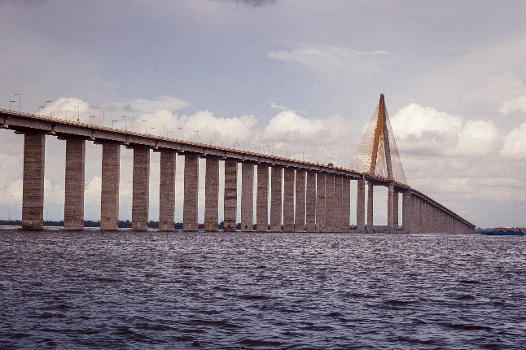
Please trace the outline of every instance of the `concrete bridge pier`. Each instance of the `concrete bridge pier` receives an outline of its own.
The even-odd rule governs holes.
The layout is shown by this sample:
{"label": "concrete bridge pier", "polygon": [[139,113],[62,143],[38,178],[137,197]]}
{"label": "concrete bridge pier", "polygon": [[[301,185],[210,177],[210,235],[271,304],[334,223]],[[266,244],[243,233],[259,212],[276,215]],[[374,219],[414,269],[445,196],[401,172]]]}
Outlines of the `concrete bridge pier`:
{"label": "concrete bridge pier", "polygon": [[66,138],[66,154],[65,177],[64,220],[64,230],[83,230],[84,226],[84,198],[85,176],[85,140],[82,138]]}
{"label": "concrete bridge pier", "polygon": [[447,213],[443,211],[442,213],[441,224],[441,228],[443,233],[446,233],[447,231],[448,217]]}
{"label": "concrete bridge pier", "polygon": [[398,229],[399,225],[399,192],[395,190],[393,193],[393,225],[394,229]]}
{"label": "concrete bridge pier", "polygon": [[101,214],[100,229],[105,231],[118,229],[119,213],[119,194],[120,172],[120,145],[116,143],[102,143],[102,163],[101,198]]}
{"label": "concrete bridge pier", "polygon": [[261,163],[257,164],[257,184],[256,213],[256,228],[258,232],[268,232],[268,177],[269,169],[268,165]]}
{"label": "concrete bridge pier", "polygon": [[218,207],[219,185],[219,158],[212,156],[207,156],[206,160],[205,181],[205,197],[204,220],[205,225],[204,229],[207,231],[218,231]]}
{"label": "concrete bridge pier", "polygon": [[432,231],[431,222],[432,217],[431,216],[431,206],[428,202],[424,202],[424,211],[425,227],[425,231],[426,233],[430,233]]}
{"label": "concrete bridge pier", "polygon": [[316,207],[316,232],[325,232],[326,226],[325,227],[326,217],[326,179],[327,177],[325,173],[319,172],[317,174],[317,182],[316,180],[317,187],[316,196],[317,194]]}
{"label": "concrete bridge pier", "polygon": [[132,230],[137,231],[148,231],[149,211],[149,186],[150,164],[150,149],[146,147],[135,146],[133,149],[133,186],[132,209]]}
{"label": "concrete bridge pier", "polygon": [[159,231],[174,231],[175,193],[176,158],[176,152],[169,150],[162,150],[160,153],[160,187],[159,194],[160,192],[159,203]]}
{"label": "concrete bridge pier", "polygon": [[387,207],[387,216],[388,226],[390,229],[394,229],[394,184],[392,181],[388,186]]}
{"label": "concrete bridge pier", "polygon": [[344,176],[342,178],[342,232],[350,232],[350,181],[348,177]]}
{"label": "concrete bridge pier", "polygon": [[412,211],[412,198],[410,193],[409,192],[405,192],[403,193],[402,202],[402,228],[403,232],[408,233],[412,233],[411,221]]}
{"label": "concrete bridge pier", "polygon": [[335,220],[335,178],[334,174],[326,174],[326,181],[325,190],[326,194],[325,217],[325,228],[324,232],[335,232],[334,218]]}
{"label": "concrete bridge pier", "polygon": [[342,177],[339,175],[334,175],[334,203],[333,201],[334,212],[333,216],[334,216],[333,222],[334,227],[333,232],[342,232],[342,193]]}
{"label": "concrete bridge pier", "polygon": [[226,232],[231,232],[236,231],[237,207],[237,161],[232,159],[226,159],[224,167],[225,174],[224,179],[225,183],[224,188],[224,226],[223,230]]}
{"label": "concrete bridge pier", "polygon": [[22,229],[31,230],[41,230],[43,227],[43,212],[44,190],[45,149],[45,133],[24,132],[24,156],[23,179],[22,221]]}
{"label": "concrete bridge pier", "polygon": [[273,166],[271,170],[271,197],[270,220],[270,230],[273,232],[280,232],[282,229],[281,223],[282,213],[282,168],[280,167]]}
{"label": "concrete bridge pier", "polygon": [[366,230],[365,229],[365,179],[362,178],[357,180],[357,230],[362,231]]}
{"label": "concrete bridge pier", "polygon": [[241,205],[241,231],[253,231],[253,185],[254,165],[249,162],[242,162],[242,182]]}
{"label": "concrete bridge pier", "polygon": [[316,228],[316,177],[316,173],[312,171],[307,171],[306,199],[305,208],[305,221],[306,223],[305,228],[307,232],[315,232]]}
{"label": "concrete bridge pier", "polygon": [[300,169],[296,169],[296,191],[295,198],[296,202],[295,207],[295,226],[294,231],[299,232],[303,232],[306,230],[305,217],[305,192],[306,174],[305,170]]}
{"label": "concrete bridge pier", "polygon": [[185,152],[184,184],[184,193],[183,216],[183,231],[193,231],[197,230],[198,214],[198,195],[199,173],[198,155],[194,153]]}
{"label": "concrete bridge pier", "polygon": [[367,231],[368,231],[372,232],[374,228],[373,229],[373,225],[374,197],[374,186],[372,182],[368,182],[368,189],[367,210]]}
{"label": "concrete bridge pier", "polygon": [[283,232],[294,232],[294,169],[290,167],[286,167],[284,170],[284,188],[283,215]]}

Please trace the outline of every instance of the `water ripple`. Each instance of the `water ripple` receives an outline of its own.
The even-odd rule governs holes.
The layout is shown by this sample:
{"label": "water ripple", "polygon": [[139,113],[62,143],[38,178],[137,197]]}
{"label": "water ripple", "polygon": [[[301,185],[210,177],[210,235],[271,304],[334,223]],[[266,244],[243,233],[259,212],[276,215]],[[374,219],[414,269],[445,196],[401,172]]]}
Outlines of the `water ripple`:
{"label": "water ripple", "polygon": [[33,232],[0,230],[0,297],[3,303],[0,318],[0,348],[121,349],[345,349],[349,348],[370,349],[522,349],[526,338],[526,314],[522,311],[526,300],[525,237],[488,237],[477,235],[425,235],[265,233],[135,233],[128,230],[110,233],[49,231]]}

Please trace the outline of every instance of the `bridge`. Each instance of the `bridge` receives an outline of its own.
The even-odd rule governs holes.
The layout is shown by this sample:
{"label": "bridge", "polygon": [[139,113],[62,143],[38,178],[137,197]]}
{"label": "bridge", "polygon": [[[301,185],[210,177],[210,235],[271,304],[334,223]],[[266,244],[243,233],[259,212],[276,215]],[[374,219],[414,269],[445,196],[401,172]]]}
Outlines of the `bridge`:
{"label": "bridge", "polygon": [[[388,229],[393,232],[419,233],[423,232],[470,233],[476,226],[438,202],[407,184],[382,94],[372,119],[369,123],[351,163],[351,168],[345,168],[207,144],[37,115],[0,109],[0,127],[24,134],[22,229],[41,230],[43,226],[45,147],[46,134],[66,141],[64,223],[64,230],[83,230],[84,220],[85,145],[88,140],[102,146],[102,174],[100,230],[117,230],[119,219],[120,146],[133,149],[132,230],[148,231],[149,204],[150,151],[160,152],[159,231],[174,231],[176,154],[184,154],[183,231],[197,230],[198,214],[198,176],[205,176],[204,229],[218,232],[219,174],[219,161],[224,162],[224,231],[236,231],[237,198],[241,195],[241,230],[264,232],[350,232],[350,181],[357,181],[357,231],[374,232],[373,219],[374,186],[388,187],[387,206]],[[198,158],[206,159],[205,174],[199,174]],[[238,163],[241,163],[241,193],[237,192]],[[402,194],[402,226],[399,225],[399,198]],[[256,194],[253,190],[254,176],[257,180]],[[366,184],[368,193],[366,208],[365,193]],[[256,223],[252,222],[255,208]],[[256,207],[252,204],[256,195]]]}

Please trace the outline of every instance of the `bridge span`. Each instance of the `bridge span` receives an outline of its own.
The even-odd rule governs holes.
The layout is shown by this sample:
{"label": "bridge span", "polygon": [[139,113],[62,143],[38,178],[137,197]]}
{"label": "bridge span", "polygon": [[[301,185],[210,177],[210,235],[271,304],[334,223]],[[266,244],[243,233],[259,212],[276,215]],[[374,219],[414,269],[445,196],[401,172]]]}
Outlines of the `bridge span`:
{"label": "bridge span", "polygon": [[[373,125],[374,137],[364,136],[370,142],[365,159],[368,169],[357,170],[206,144],[32,114],[0,109],[0,127],[24,135],[22,229],[39,230],[43,228],[45,149],[46,134],[66,141],[64,220],[64,230],[82,230],[84,223],[85,143],[91,141],[102,146],[102,176],[100,230],[118,230],[119,211],[120,147],[124,146],[133,150],[132,230],[143,231],[148,229],[149,207],[150,151],[160,152],[159,230],[174,231],[176,154],[184,154],[184,175],[183,230],[190,231],[197,230],[198,214],[198,176],[205,176],[204,222],[206,231],[218,231],[219,162],[224,161],[224,231],[236,231],[237,197],[241,196],[241,231],[261,231],[346,232],[350,232],[350,181],[357,181],[357,230],[373,232],[373,186],[386,186],[388,190],[388,226],[390,230],[411,233],[425,232],[470,233],[475,228],[473,224],[436,201],[405,183],[405,177],[397,178],[397,164],[392,158],[392,149],[396,147],[389,122],[382,94]],[[238,163],[242,164],[241,193],[237,193]],[[205,174],[199,174],[198,158],[206,158]],[[398,213],[400,194],[402,197],[402,214]],[[257,190],[253,193],[254,177],[257,177]],[[366,184],[368,189],[368,199],[366,204],[365,197]],[[252,205],[256,195],[256,208]],[[256,209],[256,222],[252,221]],[[400,215],[402,219],[401,229],[399,223]]]}

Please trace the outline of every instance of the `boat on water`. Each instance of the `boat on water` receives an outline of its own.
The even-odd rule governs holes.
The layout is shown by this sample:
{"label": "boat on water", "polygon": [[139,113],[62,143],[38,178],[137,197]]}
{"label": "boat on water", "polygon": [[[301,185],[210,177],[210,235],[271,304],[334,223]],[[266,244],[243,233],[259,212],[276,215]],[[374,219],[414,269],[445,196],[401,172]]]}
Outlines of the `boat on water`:
{"label": "boat on water", "polygon": [[492,229],[487,231],[483,231],[482,233],[488,235],[498,235],[496,236],[505,235],[520,236],[524,236],[524,231],[520,228],[494,228]]}

